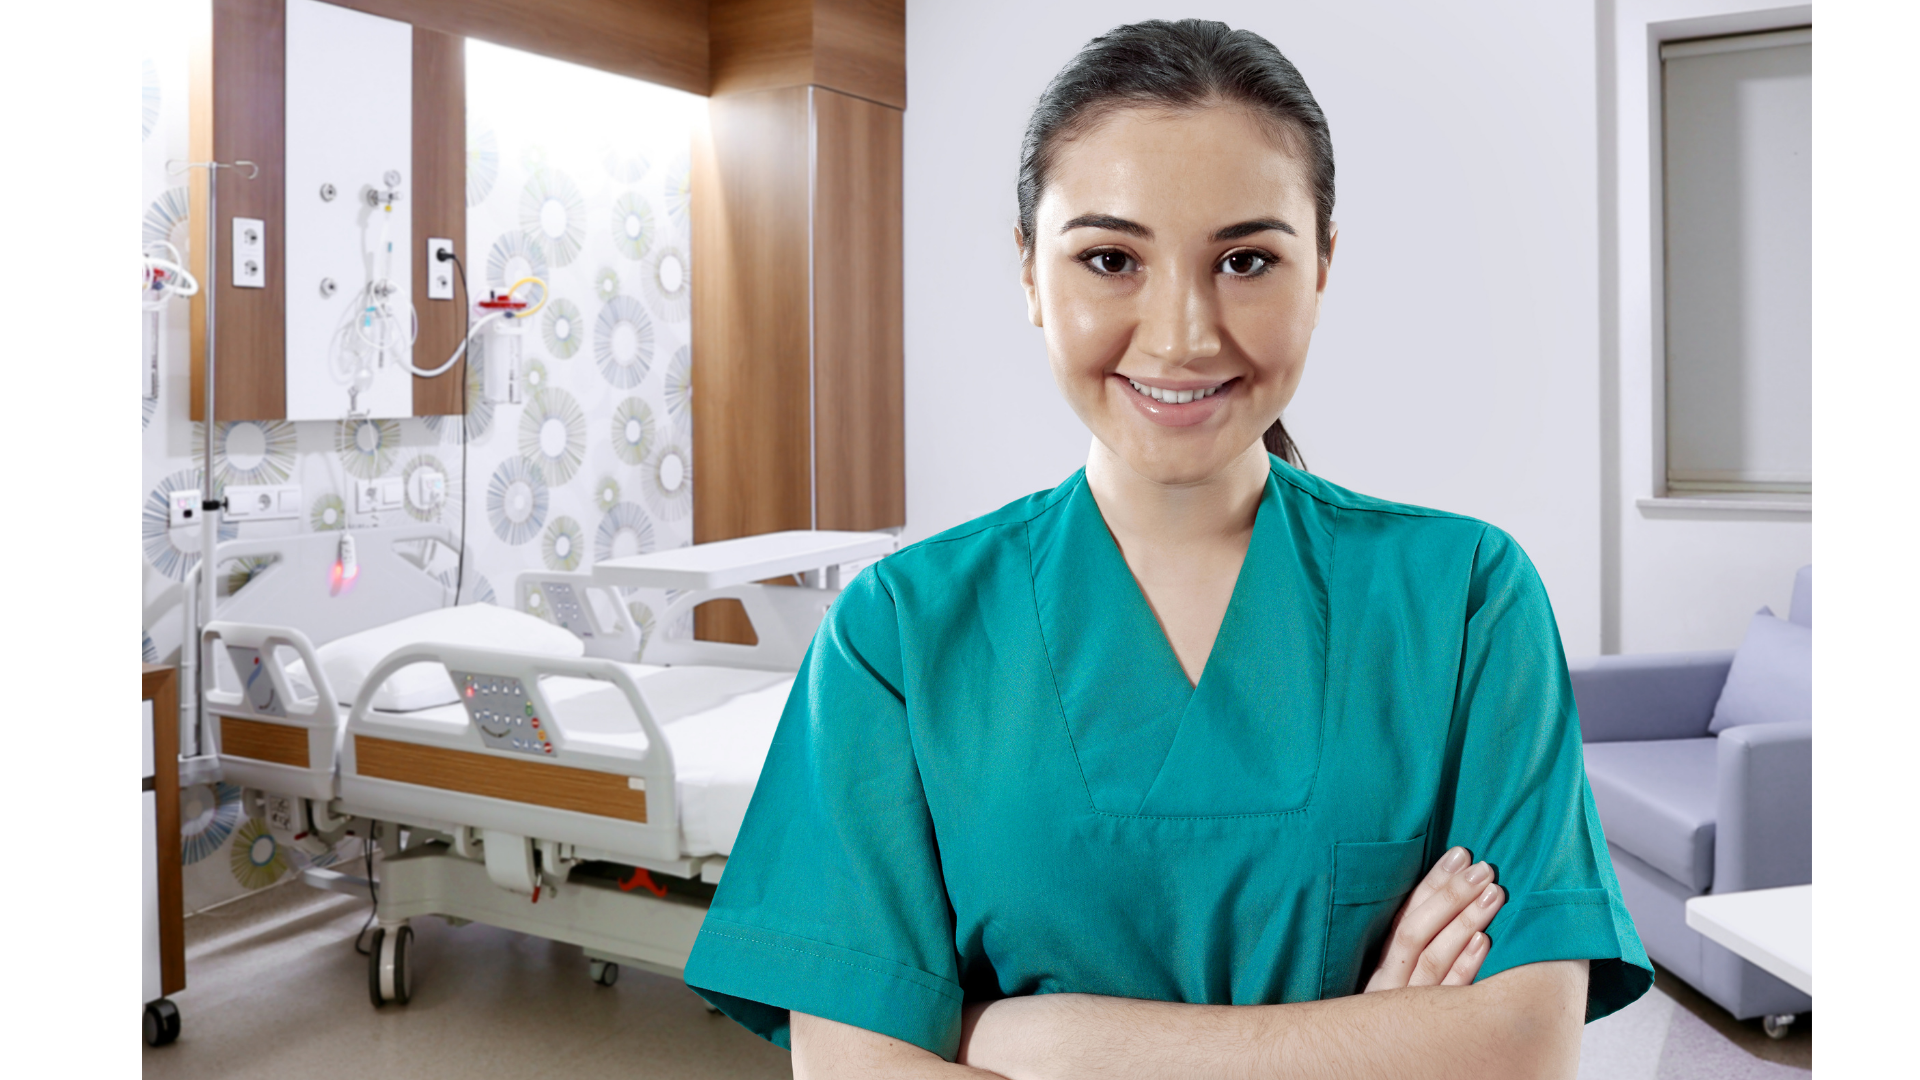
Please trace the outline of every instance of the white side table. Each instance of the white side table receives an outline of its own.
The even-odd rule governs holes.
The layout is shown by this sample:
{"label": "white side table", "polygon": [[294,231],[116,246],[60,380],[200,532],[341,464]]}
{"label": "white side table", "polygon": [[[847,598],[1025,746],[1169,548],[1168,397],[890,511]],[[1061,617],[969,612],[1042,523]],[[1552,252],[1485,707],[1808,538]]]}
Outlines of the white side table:
{"label": "white side table", "polygon": [[[1801,991],[1811,995],[1812,888],[1811,884],[1692,897],[1686,903],[1686,925]],[[1782,1038],[1793,1017],[1765,1017],[1767,1034]]]}

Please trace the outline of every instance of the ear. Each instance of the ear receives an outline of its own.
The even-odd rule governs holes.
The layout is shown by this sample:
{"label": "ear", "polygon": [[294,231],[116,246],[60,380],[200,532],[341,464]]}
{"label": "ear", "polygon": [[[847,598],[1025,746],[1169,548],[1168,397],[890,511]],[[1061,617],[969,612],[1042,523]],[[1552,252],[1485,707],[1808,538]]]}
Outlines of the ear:
{"label": "ear", "polygon": [[1017,256],[1021,261],[1020,281],[1026,294],[1029,322],[1037,328],[1043,325],[1035,277],[1033,260],[1028,258],[1019,227],[1015,225],[1013,232]]}
{"label": "ear", "polygon": [[1337,223],[1329,223],[1328,251],[1327,256],[1319,260],[1316,290],[1314,326],[1317,330],[1320,317],[1320,304],[1327,286],[1332,258],[1337,249],[1338,231]]}

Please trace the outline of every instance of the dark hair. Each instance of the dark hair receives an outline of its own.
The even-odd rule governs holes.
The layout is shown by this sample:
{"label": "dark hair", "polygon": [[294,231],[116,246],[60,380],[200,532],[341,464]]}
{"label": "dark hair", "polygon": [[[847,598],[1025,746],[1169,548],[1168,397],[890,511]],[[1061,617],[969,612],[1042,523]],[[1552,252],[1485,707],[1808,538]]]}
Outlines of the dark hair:
{"label": "dark hair", "polygon": [[[1316,205],[1317,249],[1322,260],[1330,258],[1334,181],[1333,152],[1326,118],[1296,68],[1264,37],[1214,21],[1189,19],[1173,22],[1154,20],[1118,27],[1090,41],[1049,83],[1033,111],[1023,142],[1017,189],[1019,234],[1028,258],[1033,252],[1035,210],[1062,140],[1070,139],[1114,109],[1139,106],[1186,110],[1223,102],[1248,106],[1304,150]],[[1278,419],[1262,437],[1268,451],[1304,469],[1299,450]]]}

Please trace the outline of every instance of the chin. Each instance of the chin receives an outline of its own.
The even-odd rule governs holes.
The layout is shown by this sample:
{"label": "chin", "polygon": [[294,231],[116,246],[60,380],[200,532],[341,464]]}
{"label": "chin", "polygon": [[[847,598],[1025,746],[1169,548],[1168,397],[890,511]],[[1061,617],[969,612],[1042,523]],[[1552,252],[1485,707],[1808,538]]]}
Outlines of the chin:
{"label": "chin", "polygon": [[1155,483],[1171,486],[1189,485],[1206,481],[1229,467],[1245,452],[1246,447],[1224,447],[1215,439],[1166,438],[1163,433],[1157,438],[1128,440],[1118,456],[1137,474]]}

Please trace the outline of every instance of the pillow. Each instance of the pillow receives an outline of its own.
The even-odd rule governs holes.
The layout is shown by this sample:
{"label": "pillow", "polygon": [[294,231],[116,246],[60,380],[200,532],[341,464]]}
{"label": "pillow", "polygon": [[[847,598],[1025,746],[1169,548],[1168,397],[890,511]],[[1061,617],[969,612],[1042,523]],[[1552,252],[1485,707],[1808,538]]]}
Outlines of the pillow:
{"label": "pillow", "polygon": [[[316,649],[316,656],[341,704],[352,705],[374,667],[402,646],[423,642],[508,650],[545,656],[574,657],[584,656],[584,643],[568,631],[535,616],[486,603],[437,609],[337,639]],[[396,671],[375,695],[372,704],[378,710],[402,712],[455,703],[461,699],[450,677],[439,663],[416,663]],[[296,699],[316,696],[303,661],[296,660],[285,669]]]}
{"label": "pillow", "polygon": [[1736,653],[1708,729],[1713,735],[1731,727],[1751,724],[1811,720],[1811,628],[1777,618],[1765,606],[1751,619],[1745,638]]}

